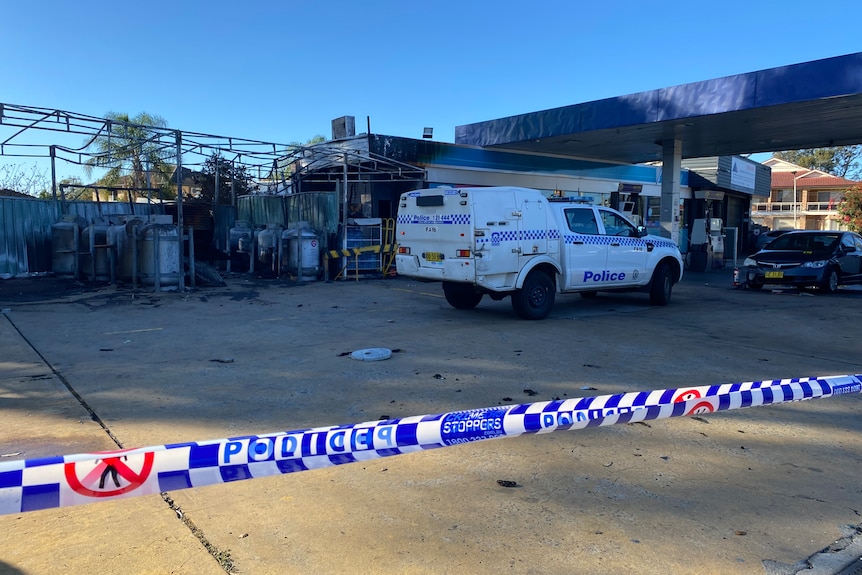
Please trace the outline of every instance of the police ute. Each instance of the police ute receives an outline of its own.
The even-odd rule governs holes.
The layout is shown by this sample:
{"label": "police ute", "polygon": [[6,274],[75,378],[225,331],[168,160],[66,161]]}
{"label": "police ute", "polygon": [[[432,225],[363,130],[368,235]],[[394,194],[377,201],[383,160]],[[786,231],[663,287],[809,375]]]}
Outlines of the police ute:
{"label": "police ute", "polygon": [[447,303],[458,309],[473,309],[487,295],[496,301],[510,295],[515,314],[525,319],[542,319],[549,314],[557,293],[580,293],[582,297],[591,298],[601,291],[643,290],[649,293],[650,303],[664,306],[670,301],[673,285],[682,278],[683,262],[678,246],[669,239],[647,234],[644,226],[635,226],[616,210],[577,202],[580,198],[547,198],[538,190],[515,187],[487,187],[483,188],[437,188],[417,190],[401,194],[396,224],[397,251],[396,268],[399,275],[422,280],[441,281]]}

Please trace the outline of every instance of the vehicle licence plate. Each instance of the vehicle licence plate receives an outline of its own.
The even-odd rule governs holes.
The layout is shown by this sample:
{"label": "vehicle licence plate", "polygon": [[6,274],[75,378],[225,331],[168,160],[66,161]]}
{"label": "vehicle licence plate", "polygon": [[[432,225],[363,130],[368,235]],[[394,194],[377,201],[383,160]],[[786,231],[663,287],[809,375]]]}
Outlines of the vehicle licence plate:
{"label": "vehicle licence plate", "polygon": [[442,262],[444,258],[444,254],[437,252],[426,252],[424,255],[425,260],[431,262]]}
{"label": "vehicle licence plate", "polygon": [[784,275],[782,271],[766,271],[764,275],[766,279],[782,279]]}

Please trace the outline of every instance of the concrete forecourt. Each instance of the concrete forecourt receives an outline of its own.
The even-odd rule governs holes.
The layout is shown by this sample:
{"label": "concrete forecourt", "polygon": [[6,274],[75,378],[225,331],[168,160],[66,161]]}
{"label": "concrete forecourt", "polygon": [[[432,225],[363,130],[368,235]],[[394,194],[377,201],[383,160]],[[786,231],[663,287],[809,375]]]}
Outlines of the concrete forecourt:
{"label": "concrete forecourt", "polygon": [[[654,307],[639,294],[601,294],[593,300],[561,295],[545,322],[520,322],[507,301],[483,300],[475,310],[452,309],[437,284],[398,279],[300,284],[233,276],[224,287],[158,294],[108,286],[97,289],[47,277],[0,281],[0,464],[64,455],[198,442],[229,437],[216,455],[224,462],[256,461],[316,448],[301,435],[266,436],[280,431],[346,426],[320,435],[321,448],[357,450],[350,464],[102,502],[96,493],[145,478],[131,456],[105,455],[100,474],[78,474],[67,464],[67,478],[87,504],[0,515],[0,573],[110,572],[147,573],[439,573],[443,572],[692,573],[798,573],[836,574],[861,554],[862,490],[858,483],[862,449],[859,393],[723,412],[692,410],[689,417],[655,420],[637,417],[606,427],[589,426],[590,411],[536,414],[536,426],[583,423],[583,428],[482,441],[503,432],[505,406],[541,402],[563,407],[568,400],[603,396],[767,380],[862,373],[856,320],[862,311],[862,289],[842,288],[832,297],[789,289],[759,292],[730,289],[730,270],[686,274],[668,306]],[[362,458],[362,448],[397,442],[404,426],[348,426],[458,411],[439,422],[447,447],[377,459]],[[371,347],[392,350],[384,361],[355,361],[350,353]],[[596,419],[607,415],[592,405]]]}

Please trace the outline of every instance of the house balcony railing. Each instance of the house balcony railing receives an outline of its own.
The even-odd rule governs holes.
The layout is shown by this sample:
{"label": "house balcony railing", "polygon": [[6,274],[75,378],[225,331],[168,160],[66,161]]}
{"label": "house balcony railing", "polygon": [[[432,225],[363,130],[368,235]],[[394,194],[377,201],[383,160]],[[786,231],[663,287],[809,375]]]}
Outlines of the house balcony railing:
{"label": "house balcony railing", "polygon": [[831,201],[833,202],[810,202],[807,204],[806,211],[811,212],[837,212],[837,206],[839,202]]}
{"label": "house balcony railing", "polygon": [[761,202],[752,204],[752,210],[758,212],[785,212],[792,213],[794,210],[798,212],[801,211],[801,203],[787,202]]}
{"label": "house balcony railing", "polygon": [[838,202],[809,202],[805,205],[798,202],[757,202],[752,204],[752,212],[778,213],[787,214],[795,212],[799,214],[833,213],[837,212],[837,206]]}

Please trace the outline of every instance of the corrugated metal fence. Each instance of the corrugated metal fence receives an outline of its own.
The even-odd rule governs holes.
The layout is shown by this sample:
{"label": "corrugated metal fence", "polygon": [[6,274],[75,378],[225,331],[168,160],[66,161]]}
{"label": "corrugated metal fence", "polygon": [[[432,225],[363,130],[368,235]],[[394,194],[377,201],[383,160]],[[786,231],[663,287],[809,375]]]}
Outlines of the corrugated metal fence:
{"label": "corrugated metal fence", "polygon": [[51,271],[51,225],[57,221],[56,211],[53,202],[35,199],[17,198],[4,198],[0,199],[0,279],[35,273]]}
{"label": "corrugated metal fence", "polygon": [[334,192],[314,192],[293,195],[286,198],[286,210],[288,222],[306,221],[310,222],[311,228],[321,233],[336,233],[339,223],[339,213],[338,194]]}
{"label": "corrugated metal fence", "polygon": [[339,215],[338,197],[336,192],[311,192],[284,196],[243,196],[237,199],[237,220],[244,220],[249,222],[252,227],[263,227],[271,223],[276,223],[285,228],[289,228],[296,222],[305,221],[310,223],[311,228],[319,232],[334,232],[338,229]]}
{"label": "corrugated metal fence", "polygon": [[[52,243],[51,239],[52,225],[59,220],[57,205],[51,200],[0,197],[0,278],[7,278],[52,272]],[[88,201],[78,201],[63,203],[66,213],[79,216],[88,223],[98,220],[108,220],[114,216],[131,214],[133,209],[136,215],[146,216],[151,213],[164,213],[160,205],[135,204],[133,208],[128,204],[116,202],[103,202],[99,204]]]}
{"label": "corrugated metal fence", "polygon": [[[58,221],[60,216],[57,205],[51,200],[0,197],[0,278],[6,278],[52,272],[52,246],[51,237],[52,225]],[[284,196],[244,196],[237,200],[237,219],[249,221],[253,227],[262,227],[269,223],[277,223],[288,229],[294,222],[305,221],[310,223],[311,228],[322,234],[331,234],[337,232],[339,219],[338,197],[336,192],[315,192]],[[115,216],[132,214],[146,217],[149,213],[164,214],[164,207],[157,204],[110,202],[73,201],[63,203],[65,213],[79,216],[88,223],[99,220],[110,220]],[[216,228],[226,230],[233,222],[219,222],[220,217],[231,217],[233,210],[216,210]]]}

